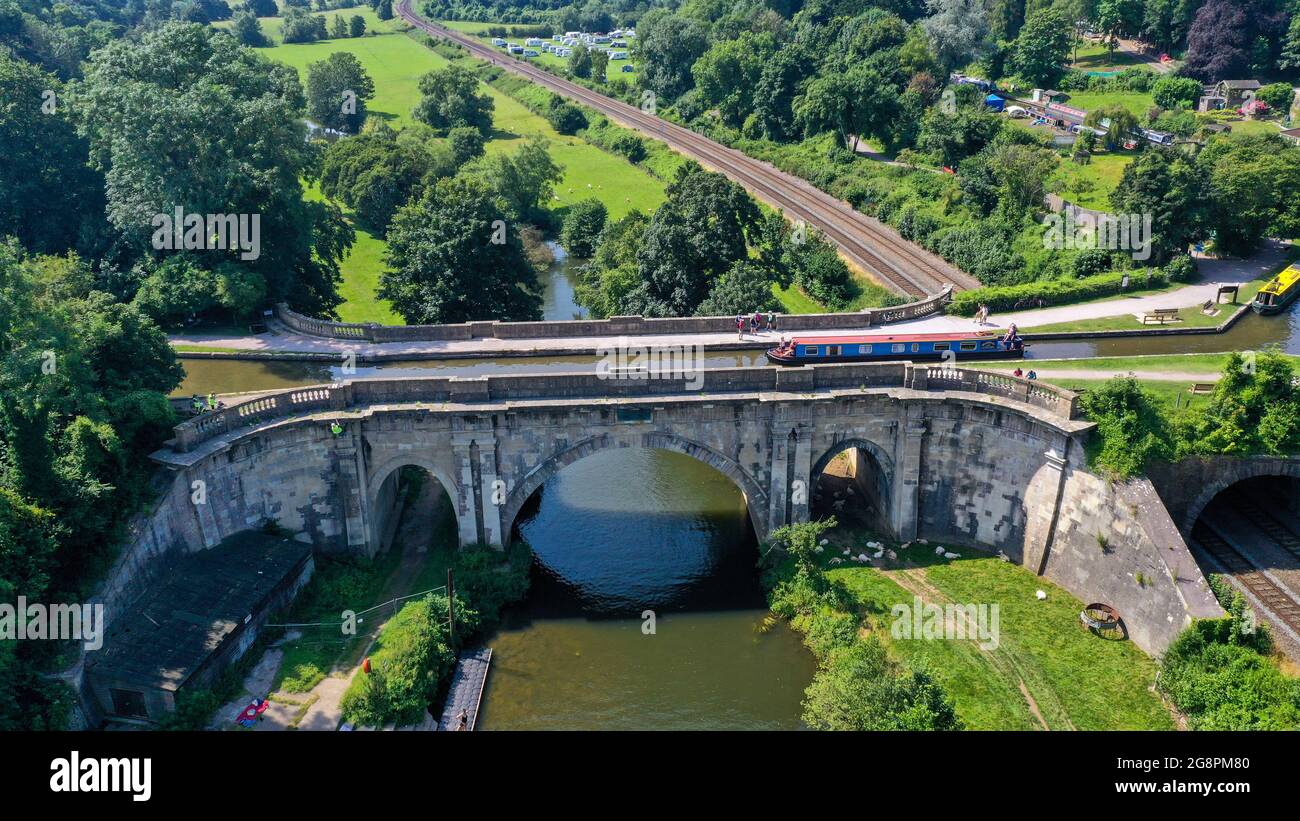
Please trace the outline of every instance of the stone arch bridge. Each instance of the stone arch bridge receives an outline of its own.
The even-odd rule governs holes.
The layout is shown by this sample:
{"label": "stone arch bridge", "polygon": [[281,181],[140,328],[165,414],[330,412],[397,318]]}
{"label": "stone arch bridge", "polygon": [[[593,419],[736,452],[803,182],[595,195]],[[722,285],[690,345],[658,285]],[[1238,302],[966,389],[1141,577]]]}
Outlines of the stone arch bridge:
{"label": "stone arch bridge", "polygon": [[744,496],[754,530],[760,538],[785,523],[807,520],[811,486],[832,455],[851,447],[867,452],[888,526],[901,540],[926,535],[998,546],[1019,555],[1042,500],[1056,497],[1064,466],[1092,425],[1075,418],[1075,396],[1066,390],[992,373],[898,363],[707,370],[700,379],[612,378],[598,373],[356,381],[269,394],[178,425],[172,446],[154,457],[205,488],[208,503],[194,506],[202,543],[214,544],[234,529],[270,518],[324,549],[374,552],[386,537],[396,499],[392,479],[402,466],[420,466],[439,481],[454,502],[461,543],[503,544],[524,501],[561,468],[590,454],[611,448],[646,447],[677,451],[704,462],[730,478]]}
{"label": "stone arch bridge", "polygon": [[1219,613],[1205,581],[1150,482],[1112,483],[1088,471],[1083,445],[1093,425],[1077,418],[1075,394],[1044,384],[986,372],[902,362],[708,370],[669,379],[614,372],[360,380],[264,394],[178,425],[172,442],[152,457],[166,468],[160,502],[134,522],[130,541],[101,592],[106,601],[130,599],[166,553],[211,548],[229,535],[273,521],[321,551],[374,553],[389,539],[396,520],[398,470],[407,464],[424,468],[444,487],[453,503],[461,543],[503,544],[527,498],[564,466],[608,448],[644,447],[674,450],[706,463],[728,477],[744,496],[755,533],[761,538],[785,523],[805,521],[817,475],[837,453],[848,450],[870,474],[861,482],[879,508],[879,523],[901,541],[923,537],[940,544],[980,546],[1056,581],[1085,601],[1108,601],[1124,614],[1134,641],[1150,652],[1162,650],[1192,617]]}

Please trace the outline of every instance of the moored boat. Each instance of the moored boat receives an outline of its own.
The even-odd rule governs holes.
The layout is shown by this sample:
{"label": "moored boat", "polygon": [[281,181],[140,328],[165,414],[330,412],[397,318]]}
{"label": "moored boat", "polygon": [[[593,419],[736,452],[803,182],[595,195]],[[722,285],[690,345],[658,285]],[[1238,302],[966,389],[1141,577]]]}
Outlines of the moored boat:
{"label": "moored boat", "polygon": [[1262,315],[1278,314],[1300,295],[1300,267],[1291,264],[1260,290],[1251,304],[1254,311]]}
{"label": "moored boat", "polygon": [[1024,343],[1014,327],[1003,334],[987,331],[917,334],[868,334],[791,338],[766,352],[768,360],[776,364],[791,365],[844,362],[885,361],[946,361],[959,362],[965,359],[993,359],[1024,358]]}

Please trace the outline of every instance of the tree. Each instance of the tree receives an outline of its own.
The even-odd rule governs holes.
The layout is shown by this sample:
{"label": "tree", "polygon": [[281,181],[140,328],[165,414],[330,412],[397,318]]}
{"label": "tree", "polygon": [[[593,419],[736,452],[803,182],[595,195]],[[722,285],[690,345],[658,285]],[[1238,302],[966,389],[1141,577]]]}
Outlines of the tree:
{"label": "tree", "polygon": [[1085,125],[1106,130],[1106,144],[1110,147],[1121,145],[1138,127],[1137,117],[1122,104],[1115,103],[1090,110],[1085,118]]}
{"label": "tree", "polygon": [[1069,52],[1072,36],[1072,29],[1061,13],[1053,9],[1043,9],[1028,16],[1016,39],[1012,56],[1012,63],[1016,71],[1028,81],[1045,87],[1057,79],[1063,71],[1062,66]]}
{"label": "tree", "polygon": [[390,20],[394,16],[392,4],[392,0],[381,0],[376,7],[376,13],[379,20]]}
{"label": "tree", "polygon": [[500,199],[512,221],[544,220],[543,207],[552,197],[554,184],[563,178],[563,169],[554,162],[549,153],[549,143],[544,139],[530,139],[511,155],[499,154],[484,157],[474,163],[466,172],[481,177]]}
{"label": "tree", "polygon": [[804,707],[804,721],[816,729],[848,731],[915,730],[957,730],[963,728],[952,701],[924,668],[908,671],[890,659],[879,639],[871,637],[856,641],[832,654],[831,659],[818,671],[806,692]]}
{"label": "tree", "polygon": [[1293,231],[1300,230],[1300,149],[1286,143],[1274,134],[1266,137],[1235,137],[1230,140],[1214,140],[1198,155],[1196,163],[1199,172],[1208,179],[1211,202],[1209,226],[1221,251],[1249,256],[1264,236],[1290,236]]}
{"label": "tree", "polygon": [[331,19],[330,26],[330,37],[333,39],[345,39],[348,35],[347,24],[342,15],[336,15]]}
{"label": "tree", "polygon": [[1095,24],[1098,29],[1105,33],[1109,54],[1113,58],[1114,48],[1120,36],[1137,32],[1142,24],[1144,9],[1141,0],[1100,0],[1097,6]]}
{"label": "tree", "polygon": [[584,79],[592,77],[592,52],[584,45],[580,43],[575,45],[570,53],[568,61],[568,69],[573,76]]}
{"label": "tree", "polygon": [[707,297],[697,307],[695,313],[700,316],[733,316],[737,314],[751,314],[756,311],[764,312],[777,309],[781,305],[772,292],[773,276],[772,271],[750,260],[737,260],[714,284]]}
{"label": "tree", "polygon": [[419,80],[420,99],[413,112],[416,119],[430,126],[440,134],[459,126],[468,126],[476,128],[486,136],[491,133],[494,104],[491,97],[479,91],[479,79],[468,69],[455,65],[425,73]]}
{"label": "tree", "polygon": [[574,134],[589,124],[582,109],[578,106],[569,102],[558,95],[552,94],[549,99],[545,117],[558,133],[569,135]]}
{"label": "tree", "polygon": [[790,44],[783,44],[763,67],[752,97],[755,134],[748,136],[760,136],[773,141],[783,142],[796,135],[795,113],[793,107],[801,83],[813,70],[812,63],[799,42]]}
{"label": "tree", "polygon": [[476,128],[468,126],[458,126],[448,131],[448,140],[456,166],[462,166],[484,154],[486,142],[483,132]]}
{"label": "tree", "polygon": [[196,215],[243,215],[247,227],[257,215],[259,240],[255,259],[234,244],[200,251],[206,269],[228,262],[262,278],[268,299],[287,300],[300,310],[317,315],[329,314],[337,302],[338,263],[355,237],[336,206],[303,200],[302,179],[313,175],[318,150],[307,142],[301,116],[305,102],[293,68],[266,61],[227,35],[196,24],[171,23],[142,33],[138,40],[117,40],[95,53],[77,97],[78,128],[89,142],[91,162],[107,174],[107,215],[128,248],[150,256],[166,252],[153,248],[159,215],[170,217],[177,208]]}
{"label": "tree", "polygon": [[274,17],[278,15],[279,11],[275,0],[245,0],[245,8],[256,17]]}
{"label": "tree", "polygon": [[662,9],[653,9],[644,15],[638,23],[635,46],[641,67],[641,78],[646,88],[665,100],[672,100],[690,89],[692,84],[691,68],[709,46],[706,30],[695,20],[671,14]]}
{"label": "tree", "polygon": [[374,97],[374,83],[355,56],[348,52],[334,52],[322,61],[309,64],[307,71],[306,95],[308,116],[323,126],[348,133],[359,133],[367,115],[367,101]]}
{"label": "tree", "polygon": [[1279,82],[1262,87],[1256,93],[1256,98],[1268,105],[1271,109],[1283,114],[1289,113],[1294,96],[1294,90],[1290,84],[1285,82]]}
{"label": "tree", "polygon": [[[1196,13],[1187,35],[1187,49],[1182,73],[1205,82],[1215,82],[1225,79],[1241,79],[1272,69],[1269,42],[1281,42],[1287,32],[1286,12],[1274,8],[1269,0],[1207,0]],[[1263,59],[1268,65],[1258,66],[1257,44],[1264,39]]]}
{"label": "tree", "polygon": [[311,14],[303,9],[295,8],[288,8],[284,15],[281,30],[281,38],[284,43],[305,43],[327,38],[326,25],[323,17]]}
{"label": "tree", "polygon": [[565,216],[561,236],[561,242],[570,255],[581,258],[592,257],[599,237],[605,226],[608,211],[602,202],[594,198],[586,198],[571,206]]}
{"label": "tree", "polygon": [[638,298],[642,314],[656,316],[689,316],[709,293],[715,281],[737,261],[748,258],[747,239],[753,235],[761,223],[761,215],[755,203],[744,190],[720,174],[705,171],[693,163],[688,163],[679,170],[677,179],[667,188],[667,200],[655,213],[646,229],[637,260],[644,288]]}
{"label": "tree", "polygon": [[409,323],[455,323],[473,320],[535,320],[541,316],[536,274],[527,259],[517,230],[510,230],[494,191],[480,179],[464,175],[441,181],[420,202],[402,208],[394,219],[388,235],[387,269],[381,275],[379,296],[392,302],[394,308]]}
{"label": "tree", "polygon": [[924,29],[929,38],[934,55],[945,74],[983,56],[988,51],[990,44],[990,28],[984,3],[980,0],[925,0],[930,14],[923,22]]}
{"label": "tree", "polygon": [[1150,265],[1163,265],[1176,256],[1187,252],[1191,245],[1203,238],[1206,226],[1208,193],[1201,173],[1186,156],[1171,149],[1147,149],[1125,167],[1120,180],[1109,198],[1115,213],[1151,216],[1151,258],[1146,262]]}
{"label": "tree", "polygon": [[343,202],[352,208],[358,221],[379,236],[385,235],[394,213],[436,179],[454,174],[460,164],[454,160],[454,149],[395,132],[385,124],[349,139],[336,141],[326,150],[320,178],[321,190],[325,195]]}
{"label": "tree", "polygon": [[1166,109],[1183,109],[1190,108],[1195,104],[1201,93],[1202,88],[1201,84],[1192,78],[1178,77],[1162,77],[1153,83],[1151,91],[1155,104]]}
{"label": "tree", "polygon": [[897,94],[876,71],[865,64],[857,64],[851,68],[819,76],[810,82],[804,94],[795,101],[795,119],[802,124],[806,135],[810,136],[833,130],[839,134],[845,147],[855,149],[860,136],[889,137],[897,104]]}
{"label": "tree", "polygon": [[609,54],[604,51],[594,51],[591,55],[591,78],[600,83],[604,83],[607,75],[607,69],[609,61]]}
{"label": "tree", "polygon": [[241,44],[252,47],[263,47],[268,46],[269,42],[263,32],[259,21],[255,15],[246,11],[242,11],[234,16],[231,32]]}
{"label": "tree", "polygon": [[89,147],[69,119],[64,87],[57,79],[31,64],[0,54],[0,98],[8,102],[0,108],[0,156],[4,157],[5,173],[0,174],[0,236],[16,236],[25,248],[41,253],[53,253],[75,248],[88,252],[100,243],[109,228],[104,220],[104,181],[102,175],[88,166]]}
{"label": "tree", "polygon": [[352,15],[349,20],[349,37],[356,38],[364,36],[366,29],[366,23],[364,18],[360,15]]}
{"label": "tree", "polygon": [[718,110],[724,122],[733,127],[739,127],[753,108],[753,96],[765,66],[777,49],[775,38],[769,33],[757,34],[745,31],[738,39],[716,41],[695,63],[692,68],[695,85],[703,99]]}

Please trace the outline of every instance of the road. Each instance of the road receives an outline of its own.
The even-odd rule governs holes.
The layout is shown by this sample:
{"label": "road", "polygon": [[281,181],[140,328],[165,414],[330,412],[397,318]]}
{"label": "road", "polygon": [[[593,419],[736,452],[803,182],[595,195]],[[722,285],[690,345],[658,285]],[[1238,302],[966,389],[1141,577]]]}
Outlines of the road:
{"label": "road", "polygon": [[410,0],[401,0],[395,10],[405,20],[425,32],[459,43],[475,56],[493,63],[601,113],[620,124],[661,141],[704,166],[719,171],[763,201],[784,211],[788,217],[819,228],[851,264],[896,293],[913,296],[934,294],[950,283],[958,290],[979,287],[979,281],[922,248],[903,239],[894,229],[860,212],[803,180],[637,108],[563,79],[484,44],[471,37],[423,20],[411,10]]}

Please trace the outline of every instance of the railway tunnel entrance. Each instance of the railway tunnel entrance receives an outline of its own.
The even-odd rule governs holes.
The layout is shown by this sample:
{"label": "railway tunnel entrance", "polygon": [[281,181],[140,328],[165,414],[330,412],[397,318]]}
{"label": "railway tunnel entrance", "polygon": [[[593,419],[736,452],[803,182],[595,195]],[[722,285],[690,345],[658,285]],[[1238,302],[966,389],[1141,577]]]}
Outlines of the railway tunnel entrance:
{"label": "railway tunnel entrance", "polygon": [[1189,544],[1204,573],[1220,575],[1245,596],[1258,617],[1268,622],[1279,648],[1295,662],[1300,663],[1300,479],[1289,476],[1258,476],[1240,481],[1221,490],[1204,507],[1192,526]]}

